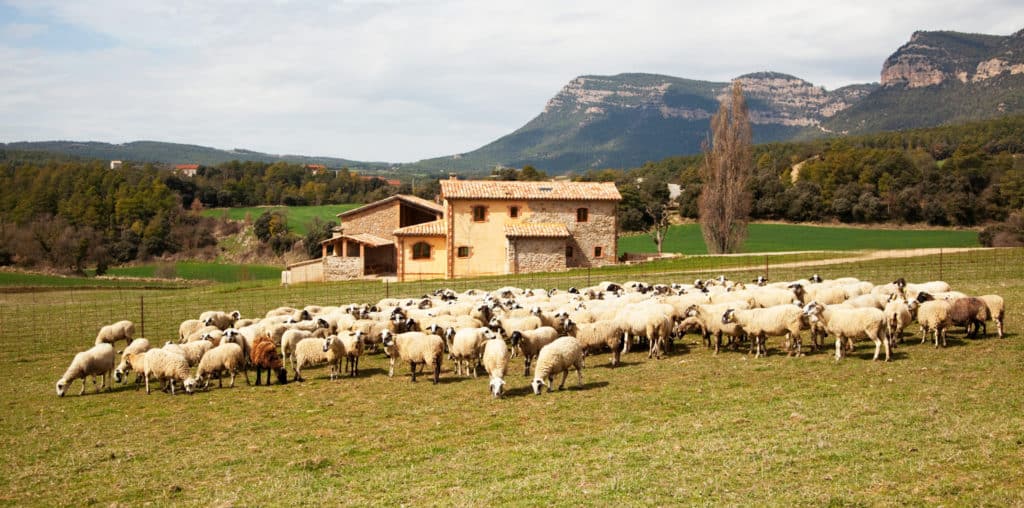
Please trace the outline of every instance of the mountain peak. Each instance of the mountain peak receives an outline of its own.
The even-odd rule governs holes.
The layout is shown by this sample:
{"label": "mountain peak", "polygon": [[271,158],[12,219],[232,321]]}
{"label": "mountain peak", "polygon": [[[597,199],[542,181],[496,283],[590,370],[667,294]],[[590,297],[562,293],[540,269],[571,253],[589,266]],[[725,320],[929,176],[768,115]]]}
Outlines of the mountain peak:
{"label": "mountain peak", "polygon": [[881,73],[881,82],[884,87],[920,88],[956,82],[963,83],[984,81],[1005,73],[1014,74],[1024,73],[1024,29],[1010,36],[1003,36],[945,31],[915,31],[907,43],[902,46],[886,60]]}

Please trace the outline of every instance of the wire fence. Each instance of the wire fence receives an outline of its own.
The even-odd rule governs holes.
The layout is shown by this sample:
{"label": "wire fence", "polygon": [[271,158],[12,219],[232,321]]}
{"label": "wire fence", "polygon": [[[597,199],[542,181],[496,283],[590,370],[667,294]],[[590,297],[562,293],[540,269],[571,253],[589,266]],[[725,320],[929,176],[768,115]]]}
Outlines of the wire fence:
{"label": "wire fence", "polygon": [[204,310],[240,311],[243,317],[261,317],[270,309],[285,306],[300,308],[310,305],[346,305],[350,303],[375,303],[385,298],[416,298],[444,287],[461,293],[472,289],[490,291],[507,286],[550,289],[586,288],[604,281],[642,281],[652,284],[687,283],[721,276],[748,283],[760,275],[772,281],[796,280],[816,273],[825,278],[854,277],[881,285],[902,276],[909,281],[945,280],[958,290],[975,294],[998,293],[1007,287],[1024,285],[1024,248],[1007,249],[933,249],[869,252],[812,252],[775,255],[701,256],[599,269],[448,280],[438,279],[399,283],[377,280],[279,286],[248,283],[206,285],[183,289],[116,289],[0,290],[0,345],[6,354],[18,349],[18,342],[27,336],[42,340],[61,338],[88,345],[101,326],[124,319],[136,322],[136,334],[160,342],[178,339],[178,326],[183,320],[197,318]]}

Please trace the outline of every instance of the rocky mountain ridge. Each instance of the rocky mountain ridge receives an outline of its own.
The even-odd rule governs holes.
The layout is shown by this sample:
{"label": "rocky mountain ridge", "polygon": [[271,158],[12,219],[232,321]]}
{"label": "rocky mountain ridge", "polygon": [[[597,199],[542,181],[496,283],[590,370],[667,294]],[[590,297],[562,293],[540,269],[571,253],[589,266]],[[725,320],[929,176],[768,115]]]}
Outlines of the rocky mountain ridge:
{"label": "rocky mountain ridge", "polygon": [[1011,75],[1024,74],[1024,29],[1007,37],[942,31],[929,32],[923,31],[915,32],[907,42],[885,61],[881,74],[882,87],[899,87],[911,89],[945,84],[955,80],[961,83],[979,83],[1007,73]]}

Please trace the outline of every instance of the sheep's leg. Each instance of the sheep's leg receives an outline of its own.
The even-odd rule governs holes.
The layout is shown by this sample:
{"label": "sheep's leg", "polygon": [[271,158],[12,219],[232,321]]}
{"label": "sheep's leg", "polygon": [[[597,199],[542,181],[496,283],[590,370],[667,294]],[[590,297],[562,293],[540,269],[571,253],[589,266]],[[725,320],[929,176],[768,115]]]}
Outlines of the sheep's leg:
{"label": "sheep's leg", "polygon": [[[145,386],[147,395],[151,394],[149,383],[149,377],[147,374],[145,381]],[[83,393],[84,391],[84,379],[83,381]]]}
{"label": "sheep's leg", "polygon": [[[258,364],[256,367],[256,380],[255,384],[256,386],[260,386],[261,384],[261,380],[262,372],[261,368]],[[268,377],[268,385],[269,383],[269,375]]]}
{"label": "sheep's leg", "polygon": [[547,384],[548,391],[549,393],[553,392],[553,387],[554,375],[549,375],[547,378],[548,383]]}
{"label": "sheep's leg", "polygon": [[997,324],[997,328],[998,338],[1002,339],[1004,337],[1003,330],[1003,319],[1000,318],[995,320]]}
{"label": "sheep's leg", "polygon": [[[251,386],[250,379],[249,381],[248,374],[248,367],[243,365],[242,372],[247,384]],[[269,378],[269,373],[268,376]]]}
{"label": "sheep's leg", "polygon": [[883,344],[885,348],[885,361],[888,362],[891,360],[891,339],[887,336],[883,338]]}
{"label": "sheep's leg", "polygon": [[435,357],[433,368],[433,384],[439,384],[439,378],[441,370],[441,356],[439,355]]}
{"label": "sheep's leg", "polygon": [[395,360],[393,357],[389,359],[389,371],[388,375],[389,377],[393,377],[394,373]]}
{"label": "sheep's leg", "polygon": [[[621,356],[621,351],[616,347],[612,347],[612,355],[611,364],[613,367],[618,366]],[[581,357],[581,366],[583,361]]]}
{"label": "sheep's leg", "polygon": [[843,341],[841,336],[837,336],[835,346],[835,361],[838,362],[842,358],[843,348]]}
{"label": "sheep's leg", "polygon": [[525,355],[524,353],[524,376],[529,376],[530,370],[531,356],[529,355]]}
{"label": "sheep's leg", "polygon": [[561,382],[559,386],[559,390],[562,390],[566,381],[568,375],[568,371],[567,369],[562,371],[563,376]]}
{"label": "sheep's leg", "polygon": [[410,367],[412,374],[412,382],[416,382],[416,363],[412,361],[410,361]]}

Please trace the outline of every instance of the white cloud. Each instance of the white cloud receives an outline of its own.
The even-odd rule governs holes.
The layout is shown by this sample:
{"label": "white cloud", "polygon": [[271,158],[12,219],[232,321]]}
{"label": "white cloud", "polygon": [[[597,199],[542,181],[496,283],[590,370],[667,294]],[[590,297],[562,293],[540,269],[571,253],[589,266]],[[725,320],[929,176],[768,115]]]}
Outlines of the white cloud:
{"label": "white cloud", "polygon": [[113,42],[107,46],[85,50],[69,47],[25,48],[6,41],[44,28],[16,28],[0,40],[0,68],[10,69],[0,81],[0,115],[11,120],[0,125],[0,140],[72,138],[119,142],[137,139],[153,139],[284,153],[337,156],[365,160],[408,161],[472,150],[516,129],[541,111],[546,101],[576,75],[646,72],[717,81],[760,70],[785,72],[831,88],[857,82],[876,81],[884,59],[920,28],[1007,34],[1016,31],[1024,7],[1007,1],[983,6],[957,3],[872,1],[853,3],[729,1],[691,5],[676,1],[480,2],[466,0],[291,2],[195,1],[96,1],[26,0],[12,4],[29,18],[70,26]]}

